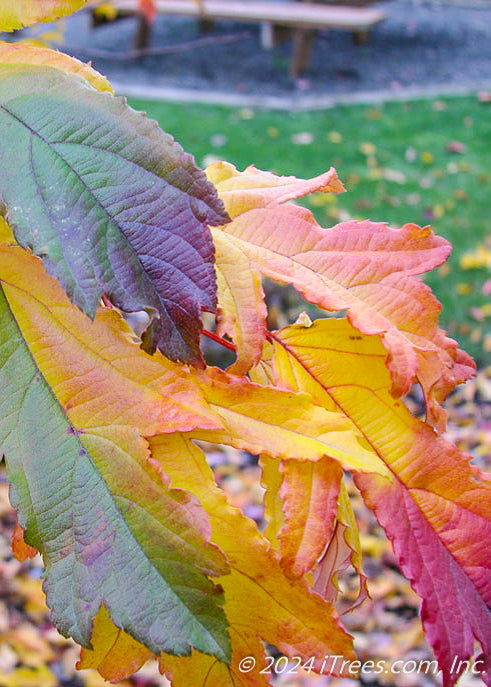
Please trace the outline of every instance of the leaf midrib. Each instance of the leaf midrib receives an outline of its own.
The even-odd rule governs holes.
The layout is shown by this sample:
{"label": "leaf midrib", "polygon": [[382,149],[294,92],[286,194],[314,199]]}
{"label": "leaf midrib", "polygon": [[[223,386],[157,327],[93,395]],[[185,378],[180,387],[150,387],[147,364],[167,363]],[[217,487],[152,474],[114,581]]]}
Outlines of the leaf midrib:
{"label": "leaf midrib", "polygon": [[[146,284],[150,287],[150,291],[154,293],[172,326],[174,333],[178,335],[186,350],[188,346],[181,333],[168,313],[164,303],[169,302],[178,307],[185,315],[187,313],[180,303],[169,298],[163,298],[147,273],[140,259],[133,246],[120,226],[107,210],[97,198],[78,173],[54,147],[52,143],[45,138],[38,132],[33,129],[24,121],[3,104],[0,104],[1,109],[29,131],[31,135],[31,141],[35,137],[44,143],[48,148],[52,152],[61,160],[74,175],[85,190],[93,200],[96,206],[100,209],[107,219],[118,231],[124,239],[126,244],[130,249],[134,257],[139,265]],[[60,245],[62,244],[55,229],[48,212],[48,218]],[[36,185],[39,189],[37,178],[31,163],[31,170],[33,174]],[[182,274],[182,270],[173,264],[172,266]],[[75,281],[76,277],[70,269],[70,274]],[[115,270],[112,269],[113,276],[116,278]],[[102,295],[103,289],[99,283],[99,287]],[[43,197],[43,203],[46,208],[46,203]],[[184,275],[187,281],[190,277]],[[161,182],[162,178],[158,177]]]}
{"label": "leaf midrib", "polygon": [[[24,335],[18,324],[7,297],[0,282],[0,288],[4,296],[7,307],[27,353],[39,375],[44,386],[63,415],[68,426],[71,430],[80,448],[84,452],[84,456],[88,461],[90,466],[104,485],[105,490],[129,535],[135,542],[142,555],[151,565],[172,593],[188,611],[191,616],[204,630],[207,636],[211,637],[218,648],[223,650],[209,629],[202,625],[195,613],[189,609],[187,605],[175,591],[148,556],[135,536],[121,512],[112,493],[90,454],[81,441],[77,430],[70,420],[64,408],[58,400],[39,367]],[[79,564],[75,545],[76,539],[74,533],[75,527],[73,519],[74,515],[73,507],[70,508],[72,524],[70,530],[70,535],[75,563]],[[73,473],[76,468],[76,461],[73,460],[70,483],[70,494],[73,495]],[[77,619],[77,612],[73,603],[72,606],[73,615]],[[79,633],[84,635],[79,625]],[[73,566],[73,570],[77,570],[77,566]],[[161,525],[161,521],[156,521]],[[72,585],[72,590],[76,585]],[[27,387],[24,397],[28,390]]]}

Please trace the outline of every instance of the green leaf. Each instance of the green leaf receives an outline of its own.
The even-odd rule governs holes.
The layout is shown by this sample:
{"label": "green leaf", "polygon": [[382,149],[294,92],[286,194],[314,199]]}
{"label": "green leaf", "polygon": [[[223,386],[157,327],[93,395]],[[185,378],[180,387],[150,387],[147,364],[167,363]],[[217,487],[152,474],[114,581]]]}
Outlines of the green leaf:
{"label": "green leaf", "polygon": [[43,259],[46,269],[60,281],[74,303],[92,317],[103,293],[123,311],[147,310],[155,318],[147,338],[150,347],[156,346],[171,359],[202,365],[199,343],[201,306],[213,310],[216,305],[216,294],[213,246],[208,226],[227,222],[227,214],[213,187],[191,157],[153,122],[127,106],[124,99],[97,92],[80,78],[48,67],[3,65],[0,70],[0,192],[17,241]]}
{"label": "green leaf", "polygon": [[0,290],[0,447],[6,457],[12,504],[17,508],[20,523],[26,530],[26,541],[42,553],[46,568],[45,590],[54,623],[62,633],[89,648],[93,620],[103,603],[114,623],[155,653],[165,652],[188,655],[193,647],[227,661],[230,649],[221,588],[207,578],[227,573],[228,568],[220,552],[209,543],[207,517],[194,497],[185,491],[171,490],[159,471],[150,463],[147,443],[131,427],[102,424],[87,431],[75,426],[36,362],[33,342],[26,341],[3,286]]}

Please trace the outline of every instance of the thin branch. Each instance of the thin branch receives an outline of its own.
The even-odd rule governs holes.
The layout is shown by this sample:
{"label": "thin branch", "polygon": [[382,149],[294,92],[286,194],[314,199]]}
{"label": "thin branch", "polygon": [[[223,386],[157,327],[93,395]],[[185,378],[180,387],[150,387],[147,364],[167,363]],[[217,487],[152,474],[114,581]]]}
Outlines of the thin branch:
{"label": "thin branch", "polygon": [[201,332],[203,335],[221,345],[234,352],[238,351],[235,344],[226,340],[214,333],[210,331],[203,329]]}
{"label": "thin branch", "polygon": [[118,60],[129,60],[149,56],[155,56],[176,53],[217,44],[222,44],[236,42],[251,37],[251,32],[243,32],[236,34],[228,34],[223,36],[205,37],[194,40],[167,46],[148,48],[136,49],[125,51],[113,51],[74,45],[63,45],[57,46],[60,50],[71,53],[81,53],[91,57],[97,57]]}

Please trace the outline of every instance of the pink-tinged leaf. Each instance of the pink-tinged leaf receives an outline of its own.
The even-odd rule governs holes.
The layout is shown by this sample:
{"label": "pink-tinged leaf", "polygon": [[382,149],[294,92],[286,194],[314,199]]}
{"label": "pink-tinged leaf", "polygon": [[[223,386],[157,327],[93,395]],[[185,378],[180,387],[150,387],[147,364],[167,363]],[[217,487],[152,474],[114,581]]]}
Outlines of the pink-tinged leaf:
{"label": "pink-tinged leaf", "polygon": [[283,480],[280,491],[284,516],[284,523],[279,535],[280,550],[282,566],[292,576],[301,576],[313,568],[328,544],[333,532],[333,528],[337,512],[337,502],[343,472],[338,463],[327,456],[316,462],[282,461],[280,469],[283,476]]}
{"label": "pink-tinged leaf", "polygon": [[408,224],[399,229],[394,229],[383,223],[349,221],[326,230],[320,227],[304,209],[289,204],[253,209],[243,213],[222,229],[248,257],[252,266],[274,280],[292,284],[309,301],[329,311],[346,310],[351,323],[365,334],[380,335],[388,353],[387,361],[392,377],[392,393],[399,396],[407,392],[415,380],[419,380],[425,392],[429,407],[428,418],[440,428],[444,425],[445,416],[437,402],[457,384],[473,375],[475,367],[469,356],[457,350],[457,344],[436,326],[441,307],[429,288],[414,276],[436,267],[446,260],[450,252],[450,245],[446,240],[433,234],[429,228]]}
{"label": "pink-tinged leaf", "polygon": [[220,161],[214,163],[207,168],[206,173],[208,178],[215,186],[231,217],[235,217],[249,209],[271,206],[299,198],[315,192],[338,193],[345,191],[343,184],[339,179],[335,169],[331,167],[327,172],[311,179],[305,180],[290,176],[278,176],[270,172],[259,170],[251,165],[241,172],[232,164]]}
{"label": "pink-tinged leaf", "polygon": [[228,335],[235,342],[237,349],[237,359],[228,371],[238,375],[244,374],[260,360],[263,346],[266,336],[266,321],[267,311],[259,273],[251,267],[249,260],[222,231],[212,231],[215,248],[218,308],[216,332],[220,336]]}
{"label": "pink-tinged leaf", "polygon": [[264,534],[271,543],[275,551],[279,549],[278,535],[283,525],[284,519],[280,495],[280,491],[282,480],[280,469],[281,460],[264,454],[258,459],[262,469],[261,483],[264,488],[264,515],[267,523]]}
{"label": "pink-tinged leaf", "polygon": [[[463,669],[464,661],[473,655],[475,639],[480,643],[484,654],[480,667],[483,672],[481,676],[487,685],[491,685],[491,635],[489,542],[491,529],[489,512],[485,520],[481,514],[466,510],[464,503],[458,505],[435,493],[428,486],[407,491],[407,486],[398,481],[390,485],[383,483],[374,476],[360,477],[356,480],[367,503],[374,511],[391,540],[403,572],[410,580],[415,590],[423,599],[421,614],[427,638],[433,648],[443,674],[443,687],[449,687],[455,683]],[[471,485],[468,477],[462,496],[467,491],[467,499],[476,505],[480,501],[489,507],[490,489],[480,491],[478,485]],[[448,483],[455,482],[451,475],[452,467],[449,460]],[[460,665],[460,671],[454,670]]]}
{"label": "pink-tinged leaf", "polygon": [[452,661],[466,661],[473,653],[474,638],[480,643],[486,657],[484,680],[491,684],[491,519],[491,485],[456,447],[437,435],[431,426],[411,416],[405,405],[390,395],[391,381],[385,363],[384,349],[379,338],[362,336],[345,320],[318,320],[309,327],[291,326],[274,334],[273,364],[277,380],[289,389],[307,389],[316,402],[331,410],[335,408],[345,413],[362,434],[366,443],[391,472],[393,479],[389,480],[382,476],[355,474],[355,480],[365,500],[386,530],[403,570],[423,600],[423,621],[427,635],[444,673],[445,686],[450,687],[459,676],[451,673]]}
{"label": "pink-tinged leaf", "polygon": [[314,583],[313,589],[325,599],[332,603],[336,600],[339,592],[337,581],[339,575],[346,570],[351,564],[359,576],[360,587],[358,597],[352,606],[345,612],[349,612],[362,603],[369,595],[367,584],[367,578],[363,571],[362,564],[362,555],[357,524],[355,518],[346,488],[342,482],[338,500],[338,508],[337,517],[331,539],[313,574]]}

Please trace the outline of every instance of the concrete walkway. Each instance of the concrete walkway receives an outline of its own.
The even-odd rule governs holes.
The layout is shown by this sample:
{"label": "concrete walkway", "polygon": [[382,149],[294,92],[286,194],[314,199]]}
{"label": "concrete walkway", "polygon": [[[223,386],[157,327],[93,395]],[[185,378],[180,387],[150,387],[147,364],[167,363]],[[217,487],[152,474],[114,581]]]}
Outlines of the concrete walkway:
{"label": "concrete walkway", "polygon": [[[217,22],[214,30],[199,47],[190,48],[182,45],[203,38],[194,19],[159,17],[155,21],[152,42],[152,48],[176,48],[175,52],[123,60],[121,54],[131,50],[136,23],[133,17],[92,29],[89,14],[81,12],[66,20],[63,49],[81,59],[92,60],[94,67],[107,75],[120,93],[185,102],[201,102],[292,109],[326,108],[338,103],[377,102],[384,100],[458,93],[490,88],[491,82],[491,0],[450,0],[440,1],[394,0],[377,3],[387,14],[387,20],[375,28],[368,44],[357,47],[346,32],[330,31],[320,32],[315,42],[310,70],[298,80],[292,80],[288,74],[288,64],[292,46],[289,40],[269,52],[261,49],[259,42],[259,28],[230,21]],[[118,53],[117,58],[110,56],[111,50]]]}

